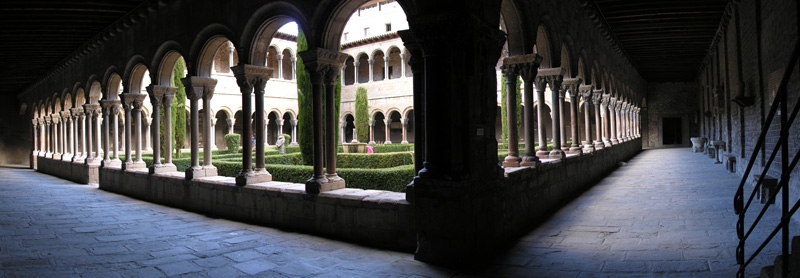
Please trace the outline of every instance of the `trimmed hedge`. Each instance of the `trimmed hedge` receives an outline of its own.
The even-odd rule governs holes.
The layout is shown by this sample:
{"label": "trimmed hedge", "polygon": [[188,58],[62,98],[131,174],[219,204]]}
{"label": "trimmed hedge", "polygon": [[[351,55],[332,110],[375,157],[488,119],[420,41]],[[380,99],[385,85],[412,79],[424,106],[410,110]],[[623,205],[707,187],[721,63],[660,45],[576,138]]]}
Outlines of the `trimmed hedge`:
{"label": "trimmed hedge", "polygon": [[414,144],[373,144],[373,149],[375,153],[380,153],[401,152],[406,152],[413,151],[414,149]]}
{"label": "trimmed hedge", "polygon": [[346,168],[357,168],[370,169],[389,168],[407,165],[413,165],[412,158],[413,160],[413,152],[396,152],[394,153],[375,153],[371,154],[355,153],[339,153],[337,156],[337,167]]}

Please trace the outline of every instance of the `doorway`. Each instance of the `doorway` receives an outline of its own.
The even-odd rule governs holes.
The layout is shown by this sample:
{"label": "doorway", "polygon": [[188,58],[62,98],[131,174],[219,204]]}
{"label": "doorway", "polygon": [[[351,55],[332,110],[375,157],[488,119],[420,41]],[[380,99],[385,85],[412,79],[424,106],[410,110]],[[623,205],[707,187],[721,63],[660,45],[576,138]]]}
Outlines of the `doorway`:
{"label": "doorway", "polygon": [[682,119],[679,117],[666,117],[662,119],[662,135],[663,145],[682,145]]}

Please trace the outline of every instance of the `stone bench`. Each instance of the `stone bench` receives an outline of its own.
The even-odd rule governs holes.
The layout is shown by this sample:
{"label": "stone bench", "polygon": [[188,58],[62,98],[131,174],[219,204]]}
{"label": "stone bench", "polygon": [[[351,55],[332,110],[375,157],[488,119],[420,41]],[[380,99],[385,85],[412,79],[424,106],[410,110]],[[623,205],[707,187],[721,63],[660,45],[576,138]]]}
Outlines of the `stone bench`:
{"label": "stone bench", "polygon": [[[769,198],[771,193],[777,190],[777,179],[771,176],[767,175],[763,179],[761,187],[756,193],[756,198],[759,199],[761,204],[765,204],[768,200],[770,205],[775,203],[775,198]],[[760,179],[761,175],[753,175],[752,184],[754,186],[756,186],[759,179]]]}

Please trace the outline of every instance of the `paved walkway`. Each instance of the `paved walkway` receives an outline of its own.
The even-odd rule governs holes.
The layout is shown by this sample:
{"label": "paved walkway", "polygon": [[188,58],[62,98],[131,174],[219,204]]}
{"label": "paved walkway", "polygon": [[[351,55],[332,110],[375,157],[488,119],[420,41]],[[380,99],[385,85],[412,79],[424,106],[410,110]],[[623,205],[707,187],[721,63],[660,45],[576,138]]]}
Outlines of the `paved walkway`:
{"label": "paved walkway", "polygon": [[[733,253],[737,242],[733,229],[736,218],[731,208],[732,198],[738,178],[702,155],[682,148],[646,150],[559,211],[549,220],[523,238],[506,252],[479,270],[466,273],[414,261],[411,254],[386,251],[300,234],[213,218],[144,202],[99,190],[96,185],[79,185],[25,169],[0,168],[0,277],[128,277],[195,276],[220,277],[253,276],[280,277],[445,277],[460,276],[497,277],[616,277],[623,276],[732,277],[736,269]],[[755,266],[770,264],[780,247],[773,243],[768,250],[772,255],[755,260]],[[760,267],[753,266],[749,272],[758,273]],[[768,215],[774,223],[775,212]],[[756,238],[766,233],[758,231]]]}

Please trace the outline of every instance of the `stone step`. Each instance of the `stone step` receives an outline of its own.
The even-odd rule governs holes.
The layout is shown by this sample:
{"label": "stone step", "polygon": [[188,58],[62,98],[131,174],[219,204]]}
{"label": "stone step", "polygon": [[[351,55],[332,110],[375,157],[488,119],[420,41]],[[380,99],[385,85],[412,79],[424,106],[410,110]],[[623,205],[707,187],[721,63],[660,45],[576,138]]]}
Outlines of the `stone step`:
{"label": "stone step", "polygon": [[782,255],[776,256],[774,261],[774,265],[768,266],[762,268],[760,277],[765,278],[780,277],[796,277],[800,272],[800,236],[796,236],[792,238],[791,247],[791,252],[788,259],[789,265],[789,273],[785,276],[783,276],[782,270],[782,266],[783,262]]}

